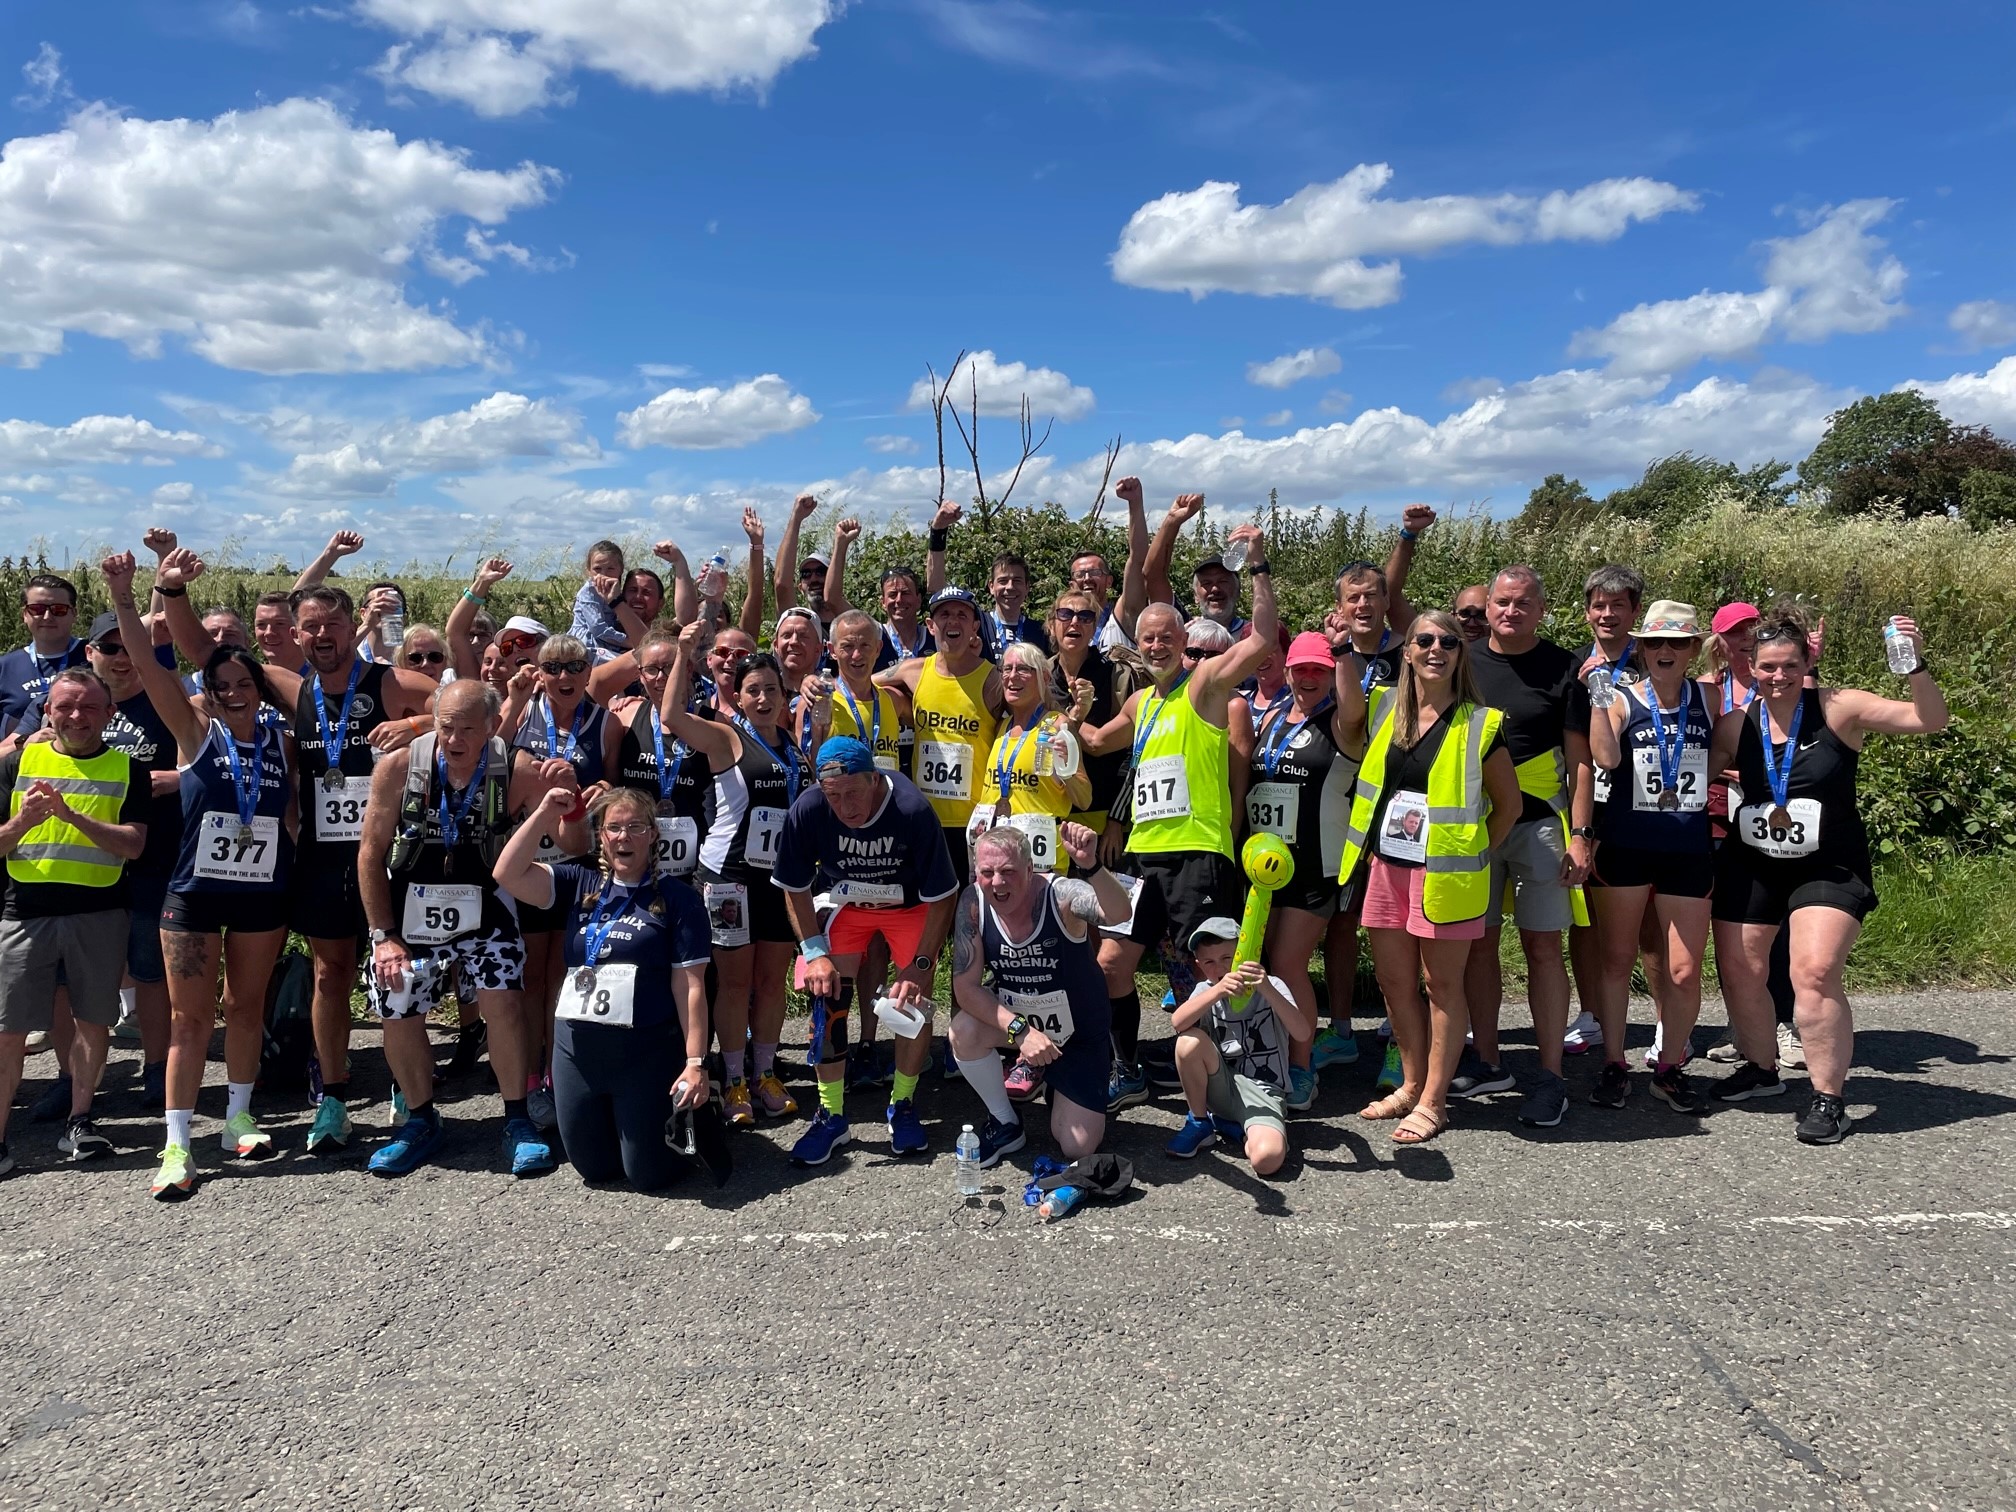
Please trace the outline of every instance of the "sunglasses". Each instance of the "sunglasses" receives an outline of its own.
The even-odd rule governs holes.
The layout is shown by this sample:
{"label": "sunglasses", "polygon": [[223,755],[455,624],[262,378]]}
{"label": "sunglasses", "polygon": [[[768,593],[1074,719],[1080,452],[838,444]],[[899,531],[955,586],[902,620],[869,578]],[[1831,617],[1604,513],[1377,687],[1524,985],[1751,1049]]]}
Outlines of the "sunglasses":
{"label": "sunglasses", "polygon": [[1199,660],[1208,659],[1221,653],[1217,650],[1186,647],[1181,654],[1184,660]]}
{"label": "sunglasses", "polygon": [[97,643],[94,648],[101,654],[110,657],[117,657],[125,654],[125,648],[122,643],[115,641],[102,641]]}
{"label": "sunglasses", "polygon": [[1690,637],[1640,636],[1637,643],[1642,647],[1651,650],[1656,650],[1661,648],[1686,649],[1692,646],[1694,640]]}
{"label": "sunglasses", "polygon": [[23,606],[24,613],[29,616],[39,618],[58,617],[69,617],[74,611],[73,606],[50,604],[28,604]]}
{"label": "sunglasses", "polygon": [[571,659],[566,661],[543,661],[538,664],[540,672],[549,676],[578,676],[587,670],[588,664],[585,659]]}
{"label": "sunglasses", "polygon": [[429,666],[446,664],[446,653],[438,651],[408,652],[404,658],[407,665],[412,666],[428,665]]}
{"label": "sunglasses", "polygon": [[1474,620],[1484,620],[1488,618],[1487,611],[1481,608],[1468,608],[1455,610],[1454,615],[1461,620],[1469,621]]}
{"label": "sunglasses", "polygon": [[538,644],[538,638],[516,634],[500,637],[495,643],[501,652],[508,655]]}
{"label": "sunglasses", "polygon": [[1052,612],[1053,618],[1066,623],[1094,623],[1098,618],[1098,612],[1094,610],[1061,608],[1055,608]]}
{"label": "sunglasses", "polygon": [[1423,633],[1411,637],[1412,643],[1416,648],[1425,650],[1439,647],[1444,650],[1454,650],[1460,647],[1462,642],[1459,636],[1445,634]]}

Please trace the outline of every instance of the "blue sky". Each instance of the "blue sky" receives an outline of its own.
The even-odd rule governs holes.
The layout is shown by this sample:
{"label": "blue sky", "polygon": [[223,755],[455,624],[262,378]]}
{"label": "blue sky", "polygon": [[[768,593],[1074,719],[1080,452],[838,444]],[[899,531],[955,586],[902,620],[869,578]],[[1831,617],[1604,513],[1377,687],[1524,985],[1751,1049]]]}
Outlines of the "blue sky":
{"label": "blue sky", "polygon": [[490,544],[533,553],[611,533],[719,545],[751,500],[775,520],[804,486],[870,519],[921,515],[938,489],[931,425],[912,384],[963,347],[983,355],[983,461],[1010,466],[1015,398],[1059,421],[1017,494],[1089,504],[1109,437],[1158,502],[1191,487],[1238,511],[1277,487],[1291,504],[1518,503],[1547,471],[1612,483],[1681,448],[1749,461],[1804,454],[1830,411],[1857,394],[1921,383],[1958,419],[2016,430],[2016,260],[2010,257],[2016,106],[2005,81],[2016,17],[1989,3],[1696,5],[1683,28],[1643,7],[1296,4],[1211,10],[993,0],[351,0],[14,0],[0,20],[0,132],[0,522],[63,556],[171,522],[192,541],[297,556],[341,524],[366,531],[374,558],[435,560]]}

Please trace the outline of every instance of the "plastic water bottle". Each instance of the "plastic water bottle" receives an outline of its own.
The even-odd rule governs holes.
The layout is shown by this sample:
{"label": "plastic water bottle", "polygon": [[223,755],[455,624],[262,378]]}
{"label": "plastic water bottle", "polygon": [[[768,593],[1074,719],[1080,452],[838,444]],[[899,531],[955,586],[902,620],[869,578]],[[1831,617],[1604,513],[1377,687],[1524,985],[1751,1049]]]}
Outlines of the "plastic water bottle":
{"label": "plastic water bottle", "polygon": [[1598,666],[1589,673],[1586,684],[1590,704],[1592,708],[1607,709],[1616,703],[1618,697],[1613,671],[1607,666]]}
{"label": "plastic water bottle", "polygon": [[832,708],[832,699],[836,690],[832,680],[822,675],[813,679],[809,692],[811,702],[808,711],[809,726],[814,730],[822,732],[830,727]]}
{"label": "plastic water bottle", "polygon": [[403,608],[385,614],[381,621],[381,636],[387,647],[395,650],[403,645],[406,632],[406,616]]}
{"label": "plastic water bottle", "polygon": [[980,1144],[973,1126],[969,1123],[964,1125],[955,1146],[955,1182],[957,1194],[963,1197],[977,1196],[981,1191],[981,1174],[979,1164]]}
{"label": "plastic water bottle", "polygon": [[1904,675],[1914,671],[1919,663],[1919,655],[1916,647],[1910,639],[1902,633],[1894,617],[1886,623],[1883,631],[1887,666],[1893,674]]}
{"label": "plastic water bottle", "polygon": [[695,589],[701,598],[714,598],[720,596],[725,590],[727,560],[726,547],[712,554],[703,567]]}
{"label": "plastic water bottle", "polygon": [[1250,540],[1244,537],[1226,543],[1220,554],[1220,561],[1226,570],[1236,574],[1243,570],[1250,556]]}

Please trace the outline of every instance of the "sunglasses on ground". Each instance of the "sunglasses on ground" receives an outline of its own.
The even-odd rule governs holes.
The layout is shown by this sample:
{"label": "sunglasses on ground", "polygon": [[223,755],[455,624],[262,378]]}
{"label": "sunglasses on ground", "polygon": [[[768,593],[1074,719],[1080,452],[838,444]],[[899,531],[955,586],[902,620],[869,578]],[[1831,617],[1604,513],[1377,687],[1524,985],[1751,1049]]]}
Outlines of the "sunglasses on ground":
{"label": "sunglasses on ground", "polygon": [[1412,637],[1412,644],[1417,648],[1425,650],[1437,647],[1446,650],[1456,650],[1462,643],[1460,636],[1446,634],[1422,633]]}
{"label": "sunglasses on ground", "polygon": [[588,664],[585,659],[571,659],[564,661],[543,661],[538,664],[540,672],[548,676],[576,676],[586,672]]}
{"label": "sunglasses on ground", "polygon": [[434,650],[423,652],[407,652],[403,658],[408,666],[428,665],[429,666],[446,664],[446,655],[443,651]]}

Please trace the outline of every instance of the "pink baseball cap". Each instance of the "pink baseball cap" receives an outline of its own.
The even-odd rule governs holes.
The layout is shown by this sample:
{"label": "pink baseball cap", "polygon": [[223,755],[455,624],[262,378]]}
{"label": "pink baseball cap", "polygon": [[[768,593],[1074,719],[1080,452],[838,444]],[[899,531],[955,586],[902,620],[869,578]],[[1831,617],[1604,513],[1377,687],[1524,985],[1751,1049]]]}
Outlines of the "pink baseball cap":
{"label": "pink baseball cap", "polygon": [[1334,658],[1329,642],[1320,632],[1304,631],[1295,636],[1288,649],[1284,665],[1291,669],[1299,665],[1319,665],[1327,669],[1334,665]]}
{"label": "pink baseball cap", "polygon": [[1761,614],[1755,605],[1745,601],[1735,601],[1723,606],[1716,611],[1711,622],[1711,630],[1718,635],[1725,634],[1744,624],[1762,619]]}

